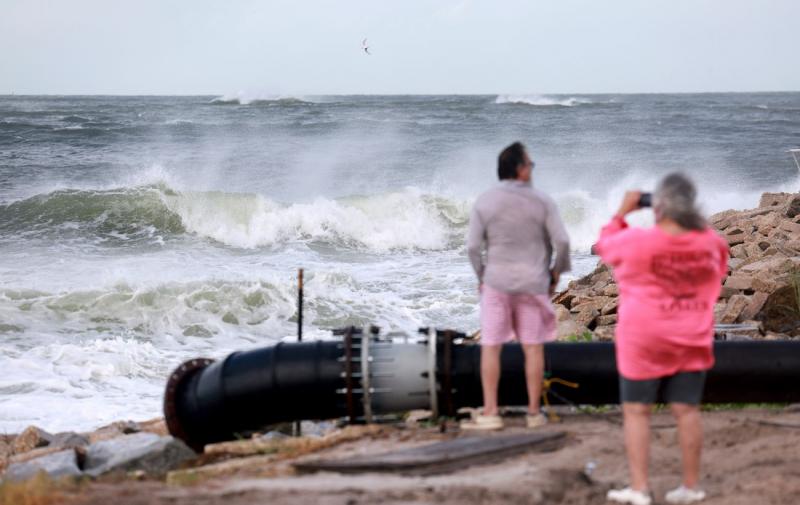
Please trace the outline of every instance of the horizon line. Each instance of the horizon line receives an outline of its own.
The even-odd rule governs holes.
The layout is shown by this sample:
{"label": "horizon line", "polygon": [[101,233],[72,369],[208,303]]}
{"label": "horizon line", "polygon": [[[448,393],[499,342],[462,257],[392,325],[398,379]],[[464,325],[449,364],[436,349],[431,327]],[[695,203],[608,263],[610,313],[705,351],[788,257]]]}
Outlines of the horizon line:
{"label": "horizon line", "polygon": [[[748,91],[656,91],[634,92],[558,92],[554,93],[544,92],[502,92],[480,93],[301,93],[260,93],[265,95],[288,96],[334,96],[349,97],[372,96],[483,96],[520,95],[545,96],[576,95],[592,96],[601,95],[688,95],[711,94],[767,94],[800,93],[800,90],[752,90]],[[183,94],[177,93],[17,93],[13,92],[7,93],[0,93],[0,97],[142,97],[224,97],[232,95],[222,93],[187,93]],[[258,92],[245,92],[241,94],[249,94],[258,95]]]}

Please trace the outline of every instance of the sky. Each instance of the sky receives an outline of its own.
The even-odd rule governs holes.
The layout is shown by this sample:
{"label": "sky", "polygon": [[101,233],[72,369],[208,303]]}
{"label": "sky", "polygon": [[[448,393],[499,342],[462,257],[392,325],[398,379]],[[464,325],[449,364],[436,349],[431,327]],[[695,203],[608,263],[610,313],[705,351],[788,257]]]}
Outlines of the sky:
{"label": "sky", "polygon": [[[624,93],[800,90],[800,0],[368,0],[0,0],[0,94],[281,94],[361,94]],[[366,36],[371,56],[360,48]]]}

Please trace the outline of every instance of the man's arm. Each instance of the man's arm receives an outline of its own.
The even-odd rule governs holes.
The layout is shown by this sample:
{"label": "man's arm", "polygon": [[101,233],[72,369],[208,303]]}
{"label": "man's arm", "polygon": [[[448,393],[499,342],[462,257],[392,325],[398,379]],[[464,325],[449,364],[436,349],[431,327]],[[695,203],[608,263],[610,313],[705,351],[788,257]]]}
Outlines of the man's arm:
{"label": "man's arm", "polygon": [[484,268],[482,257],[483,244],[485,239],[485,234],[486,230],[479,213],[477,207],[473,207],[470,217],[467,238],[467,253],[473,269],[478,277],[479,283],[482,283]]}
{"label": "man's arm", "polygon": [[561,273],[571,270],[570,247],[569,237],[556,206],[554,202],[550,201],[548,207],[548,214],[545,223],[555,254],[555,259],[551,271],[551,275],[555,280],[556,284]]}

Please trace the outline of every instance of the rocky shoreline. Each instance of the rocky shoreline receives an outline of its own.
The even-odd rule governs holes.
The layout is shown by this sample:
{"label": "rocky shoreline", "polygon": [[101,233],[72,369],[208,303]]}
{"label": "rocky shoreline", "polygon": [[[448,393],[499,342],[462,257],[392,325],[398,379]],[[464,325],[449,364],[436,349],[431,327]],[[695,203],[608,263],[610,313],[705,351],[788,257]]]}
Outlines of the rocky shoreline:
{"label": "rocky shoreline", "polygon": [[188,460],[195,458],[196,454],[179,440],[169,437],[164,419],[158,418],[150,421],[139,423],[131,421],[116,422],[87,433],[67,432],[52,434],[35,426],[30,426],[18,435],[0,435],[0,472],[4,479],[14,481],[28,480],[43,471],[53,478],[90,476],[94,477],[118,471],[131,472],[139,471],[156,476]]}
{"label": "rocky shoreline", "polygon": [[[727,241],[730,247],[729,271],[715,309],[718,339],[791,339],[800,337],[800,193],[763,193],[758,208],[745,210],[728,210],[711,216],[708,221]],[[566,340],[613,340],[615,326],[617,321],[618,288],[608,267],[600,263],[592,273],[570,283],[565,290],[555,295],[553,299],[558,319],[558,338]]]}

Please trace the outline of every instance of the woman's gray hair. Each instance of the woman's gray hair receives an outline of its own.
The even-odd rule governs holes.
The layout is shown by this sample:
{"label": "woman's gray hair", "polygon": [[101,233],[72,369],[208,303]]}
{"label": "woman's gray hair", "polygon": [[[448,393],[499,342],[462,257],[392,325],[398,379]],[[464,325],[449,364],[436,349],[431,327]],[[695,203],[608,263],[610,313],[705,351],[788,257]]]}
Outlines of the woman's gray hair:
{"label": "woman's gray hair", "polygon": [[691,230],[704,230],[707,226],[706,220],[696,205],[697,191],[692,181],[684,173],[671,173],[664,177],[659,183],[655,191],[653,204],[657,219],[669,218],[678,223],[681,227]]}

